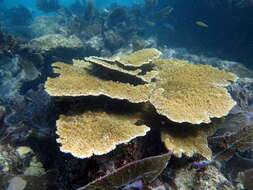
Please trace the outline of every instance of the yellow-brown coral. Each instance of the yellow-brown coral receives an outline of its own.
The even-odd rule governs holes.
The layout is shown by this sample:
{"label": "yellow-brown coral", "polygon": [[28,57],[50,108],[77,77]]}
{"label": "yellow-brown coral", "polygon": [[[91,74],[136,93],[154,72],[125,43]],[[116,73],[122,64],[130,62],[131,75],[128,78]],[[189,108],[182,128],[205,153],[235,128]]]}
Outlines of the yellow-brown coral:
{"label": "yellow-brown coral", "polygon": [[232,100],[232,98],[224,87],[230,84],[230,81],[234,81],[238,78],[234,74],[217,69],[207,65],[195,65],[189,64],[184,61],[172,60],[164,60],[160,59],[155,61],[159,68],[161,69],[157,77],[157,89],[154,90],[150,98],[150,102],[154,105],[158,113],[162,114],[171,120],[177,122],[187,122],[195,124],[203,123],[210,123],[210,118],[217,117],[221,117],[227,115],[230,109],[234,106],[236,102]]}
{"label": "yellow-brown coral", "polygon": [[[136,77],[140,79],[145,82],[151,82],[151,81],[157,74],[159,72],[154,70],[146,71],[142,74],[143,71],[141,67],[135,67],[134,68],[125,67],[118,63],[116,58],[104,58],[92,56],[90,57],[85,58],[85,61],[87,61],[93,64],[96,64],[108,69],[119,72],[129,75],[133,77]],[[143,64],[147,64],[152,62],[144,62],[147,60],[143,60]],[[140,60],[138,60],[139,61],[138,65],[142,66]],[[129,57],[131,57],[134,55],[130,54]],[[139,54],[135,55],[136,56]],[[148,53],[147,56],[148,58]]]}
{"label": "yellow-brown coral", "polygon": [[121,64],[125,66],[139,67],[143,65],[147,64],[156,59],[161,55],[161,52],[156,49],[152,48],[148,48],[150,49],[145,49],[137,51],[129,55],[116,57],[113,59],[115,60]]}
{"label": "yellow-brown coral", "polygon": [[194,154],[196,153],[200,154],[205,157],[205,158],[210,160],[212,156],[212,152],[211,151],[208,147],[207,137],[211,135],[215,132],[215,128],[212,126],[189,126],[189,123],[188,126],[168,126],[170,127],[164,126],[161,130],[161,138],[164,143],[165,147],[169,150],[172,151],[175,156],[180,157],[181,157],[183,153],[185,155],[190,157]]}
{"label": "yellow-brown coral", "polygon": [[120,67],[116,64],[115,63],[117,62],[108,62],[98,57],[91,56],[93,57],[89,57],[85,58],[85,61],[87,61],[91,63],[92,64],[96,64],[106,68],[110,70],[111,70],[124,73],[129,75],[134,76],[139,75],[137,74],[141,72],[141,70],[140,69],[132,70],[127,70]]}
{"label": "yellow-brown coral", "polygon": [[135,103],[144,102],[148,100],[148,95],[151,88],[149,84],[145,85],[140,85],[136,86],[126,83],[111,81],[103,80],[95,76],[89,74],[87,70],[79,64],[75,63],[74,65],[70,65],[62,63],[54,63],[53,66],[55,66],[54,72],[61,75],[56,78],[48,78],[48,79],[45,85],[46,90],[50,95],[55,96],[95,96],[104,95],[112,98],[119,99],[125,99],[131,102]]}
{"label": "yellow-brown coral", "polygon": [[[96,96],[105,95],[112,99],[127,100],[133,103],[141,103],[146,102],[150,109],[152,104],[157,111],[156,117],[167,121],[171,120],[179,123],[186,122],[194,124],[209,123],[211,118],[226,116],[235,103],[228,93],[225,87],[238,78],[235,75],[206,65],[194,65],[190,64],[185,61],[162,59],[155,59],[159,53],[155,51],[153,56],[144,56],[145,52],[153,51],[153,49],[145,49],[126,56],[110,58],[102,58],[92,57],[85,59],[87,61],[74,60],[72,65],[61,63],[57,63],[53,64],[55,73],[60,75],[57,78],[48,78],[45,85],[46,91],[53,96]],[[94,154],[103,154],[108,152],[114,148],[117,144],[128,141],[137,136],[144,135],[149,130],[143,125],[137,130],[134,124],[138,119],[135,115],[131,117],[100,112],[88,112],[69,116],[62,115],[57,122],[58,127],[57,132],[61,138],[57,140],[62,144],[61,151],[69,152],[78,157],[88,157]],[[206,137],[213,133],[213,128],[209,126],[196,126],[181,124],[183,125],[175,127],[168,125],[161,127],[161,137],[166,147],[178,156],[184,155],[191,156],[195,153],[199,153],[210,160],[211,153],[207,146]],[[134,86],[133,84],[140,84],[133,81],[136,76],[146,81],[147,84]],[[96,140],[98,147],[96,148],[94,144],[87,144],[86,139],[92,140],[89,136]],[[104,139],[100,137],[106,129],[111,138]],[[80,135],[84,140],[80,140],[73,144],[72,142],[76,135]],[[150,127],[159,127],[159,124],[150,124]],[[83,148],[84,156],[80,152],[79,146]],[[131,136],[124,136],[127,132]],[[103,128],[104,124],[110,127]],[[101,140],[106,141],[106,143],[102,144]],[[155,80],[150,80],[156,75]],[[146,110],[147,113],[152,110]]]}
{"label": "yellow-brown coral", "polygon": [[59,135],[59,139],[57,140],[61,145],[61,151],[70,153],[75,156],[81,158],[85,158],[90,157],[94,154],[97,155],[101,155],[109,152],[115,148],[119,144],[128,142],[132,139],[138,136],[143,136],[149,131],[148,127],[144,125],[140,125],[136,126],[135,124],[139,119],[138,115],[119,115],[111,113],[88,111],[83,113],[79,113],[75,115],[61,115],[59,120],[57,122],[57,134]]}
{"label": "yellow-brown coral", "polygon": [[[231,83],[229,82],[238,79],[234,74],[220,70],[207,65],[192,65],[184,61],[174,60],[167,60],[159,59],[152,62],[159,68],[159,72],[156,77],[157,81],[149,84],[134,86],[128,83],[117,82],[108,80],[104,80],[90,74],[88,72],[81,64],[74,64],[73,66],[61,63],[55,63],[54,66],[58,67],[53,70],[61,75],[57,78],[49,78],[45,85],[48,93],[54,96],[94,96],[105,95],[117,99],[125,99],[135,103],[145,102],[149,101],[156,108],[157,112],[176,122],[187,122],[195,124],[203,123],[210,123],[210,118],[217,117],[221,117],[227,115],[229,111],[235,104],[225,88],[223,88]],[[158,71],[151,71],[146,74],[153,76],[152,72],[156,73]]]}

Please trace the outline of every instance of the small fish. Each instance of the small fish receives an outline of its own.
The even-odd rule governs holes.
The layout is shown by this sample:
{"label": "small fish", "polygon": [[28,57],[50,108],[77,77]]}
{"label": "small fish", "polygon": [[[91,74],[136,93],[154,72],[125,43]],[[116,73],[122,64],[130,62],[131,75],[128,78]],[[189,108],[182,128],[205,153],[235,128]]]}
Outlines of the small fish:
{"label": "small fish", "polygon": [[41,74],[39,70],[33,65],[33,63],[27,60],[22,60],[22,58],[20,62],[23,68],[25,74],[25,78],[29,80],[34,80],[40,76]]}
{"label": "small fish", "polygon": [[121,190],[139,190],[144,189],[144,184],[142,180],[140,179],[139,179],[135,181],[130,184],[129,184],[122,188],[124,189]]}
{"label": "small fish", "polygon": [[151,27],[155,26],[155,24],[157,23],[153,22],[146,20],[144,23]]}
{"label": "small fish", "polygon": [[111,12],[106,8],[105,8],[102,10],[106,13],[107,13]]}
{"label": "small fish", "polygon": [[216,162],[212,161],[200,161],[202,162],[194,163],[191,165],[191,168],[197,169],[201,169],[205,168],[209,165],[212,165]]}
{"label": "small fish", "polygon": [[169,7],[166,7],[157,12],[153,14],[153,18],[157,20],[163,19],[166,18],[170,15],[173,10],[173,8],[168,6]]}
{"label": "small fish", "polygon": [[195,23],[200,26],[202,27],[206,27],[207,29],[208,25],[207,24],[201,21],[196,21]]}
{"label": "small fish", "polygon": [[165,22],[162,26],[166,29],[173,32],[175,31],[175,27],[173,25],[166,23]]}

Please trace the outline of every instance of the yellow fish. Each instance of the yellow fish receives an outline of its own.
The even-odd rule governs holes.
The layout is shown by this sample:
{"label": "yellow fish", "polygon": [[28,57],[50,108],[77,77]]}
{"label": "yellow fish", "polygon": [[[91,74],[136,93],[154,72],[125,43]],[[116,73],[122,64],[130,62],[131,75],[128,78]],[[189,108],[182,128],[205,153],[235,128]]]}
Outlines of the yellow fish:
{"label": "yellow fish", "polygon": [[207,27],[209,26],[207,24],[201,21],[196,21],[195,23],[200,26],[208,28]]}

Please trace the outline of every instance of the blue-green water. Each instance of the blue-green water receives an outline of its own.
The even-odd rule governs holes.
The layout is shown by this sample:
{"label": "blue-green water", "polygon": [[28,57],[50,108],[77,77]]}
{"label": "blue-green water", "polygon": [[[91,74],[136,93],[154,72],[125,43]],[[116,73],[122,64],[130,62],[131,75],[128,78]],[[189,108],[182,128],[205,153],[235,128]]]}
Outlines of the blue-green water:
{"label": "blue-green water", "polygon": [[[128,1],[116,0],[103,0],[105,1],[96,0],[95,3],[96,8],[98,8],[102,9],[111,4],[112,3],[117,3],[123,5],[130,6],[136,3],[143,3],[143,0],[132,0]],[[15,0],[5,0],[5,1],[1,3],[5,5],[5,6],[10,7],[18,5],[23,5],[35,11],[37,11],[36,8],[36,4],[35,0],[21,0],[23,1]],[[76,0],[60,0],[59,3],[61,3],[63,5],[69,6],[71,4]]]}
{"label": "blue-green water", "polygon": [[84,0],[0,0],[0,190],[70,190],[91,189],[94,184],[100,189],[135,190],[193,190],[213,189],[218,190],[252,190],[253,151],[252,147],[253,135],[253,0]]}

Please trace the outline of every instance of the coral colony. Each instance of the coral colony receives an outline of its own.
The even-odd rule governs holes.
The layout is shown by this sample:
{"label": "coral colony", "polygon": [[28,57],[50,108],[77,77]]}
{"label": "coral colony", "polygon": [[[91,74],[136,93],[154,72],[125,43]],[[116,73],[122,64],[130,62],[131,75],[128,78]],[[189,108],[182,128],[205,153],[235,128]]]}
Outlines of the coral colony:
{"label": "coral colony", "polygon": [[[210,160],[212,155],[210,150],[207,145],[207,137],[214,133],[214,126],[210,123],[212,118],[225,116],[235,104],[225,87],[238,79],[236,75],[205,65],[193,65],[181,60],[158,59],[162,52],[152,48],[137,51],[131,54],[107,58],[99,57],[88,57],[83,60],[74,60],[72,65],[58,62],[53,64],[54,69],[54,73],[60,75],[54,78],[48,78],[45,84],[46,91],[52,96],[69,98],[94,96],[96,99],[100,99],[102,95],[110,98],[112,102],[117,100],[123,101],[127,100],[128,104],[138,104],[139,108],[135,111],[129,110],[124,110],[124,113],[114,112],[103,106],[99,107],[85,106],[76,108],[61,116],[57,122],[57,142],[61,144],[60,149],[64,152],[69,153],[79,158],[88,158],[94,155],[101,155],[106,154],[116,148],[117,144],[126,143],[139,136],[144,136],[152,128],[157,128],[161,134],[161,139],[168,150],[173,152],[174,155],[181,157],[183,153],[188,156],[198,153]],[[81,189],[98,189],[106,184],[110,184],[106,189],[111,189],[120,187],[127,182],[112,181],[126,169],[124,168],[115,174],[111,174]],[[159,121],[159,115],[165,116],[165,120],[167,119],[180,124],[173,124],[179,126],[172,126],[164,121]],[[155,112],[152,116],[152,107],[156,110],[158,118],[155,118]],[[181,135],[181,132],[189,131],[188,135]],[[140,125],[135,124],[140,120],[145,121]],[[130,84],[129,77],[135,84]],[[193,124],[205,123],[198,126]]]}
{"label": "coral colony", "polygon": [[[194,124],[205,123],[210,123],[210,118],[226,116],[235,103],[230,96],[224,87],[237,79],[236,75],[205,65],[190,65],[186,61],[162,59],[157,58],[161,53],[155,49],[143,49],[126,56],[121,56],[108,58],[94,57],[89,57],[82,60],[73,60],[73,65],[61,63],[53,63],[54,70],[59,76],[55,78],[48,78],[45,86],[46,90],[51,96],[66,97],[95,96],[99,99],[101,94],[112,99],[127,100],[131,103],[144,103],[153,106],[159,114],[165,116],[172,121],[180,123],[185,122]],[[149,127],[155,127],[159,128],[161,126],[147,126],[144,124],[138,127],[134,123],[145,118],[145,114],[148,110],[143,111],[143,113],[129,113],[122,114],[105,112],[102,107],[98,110],[92,110],[80,111],[75,114],[71,114],[61,115],[57,123],[57,133],[59,137],[57,141],[61,144],[61,150],[64,152],[70,152],[75,156],[81,158],[86,158],[94,155],[99,155],[107,153],[114,149],[117,144],[125,143],[138,136],[143,136],[149,131]],[[171,126],[162,126],[161,131],[161,136],[167,148],[179,155],[185,153],[190,156],[194,153],[200,153],[210,160],[210,151],[208,150],[206,137],[212,134],[213,131],[211,126],[202,126],[194,127],[194,138],[188,135],[187,147],[184,146],[185,138],[181,139],[166,129]],[[139,80],[144,84],[134,85],[124,81],[124,77],[133,77],[132,81]],[[108,79],[100,78],[97,72],[102,72],[105,76],[108,72]],[[122,78],[114,78],[114,75]],[[103,67],[98,70],[97,67]],[[189,149],[189,145],[193,146]]]}

